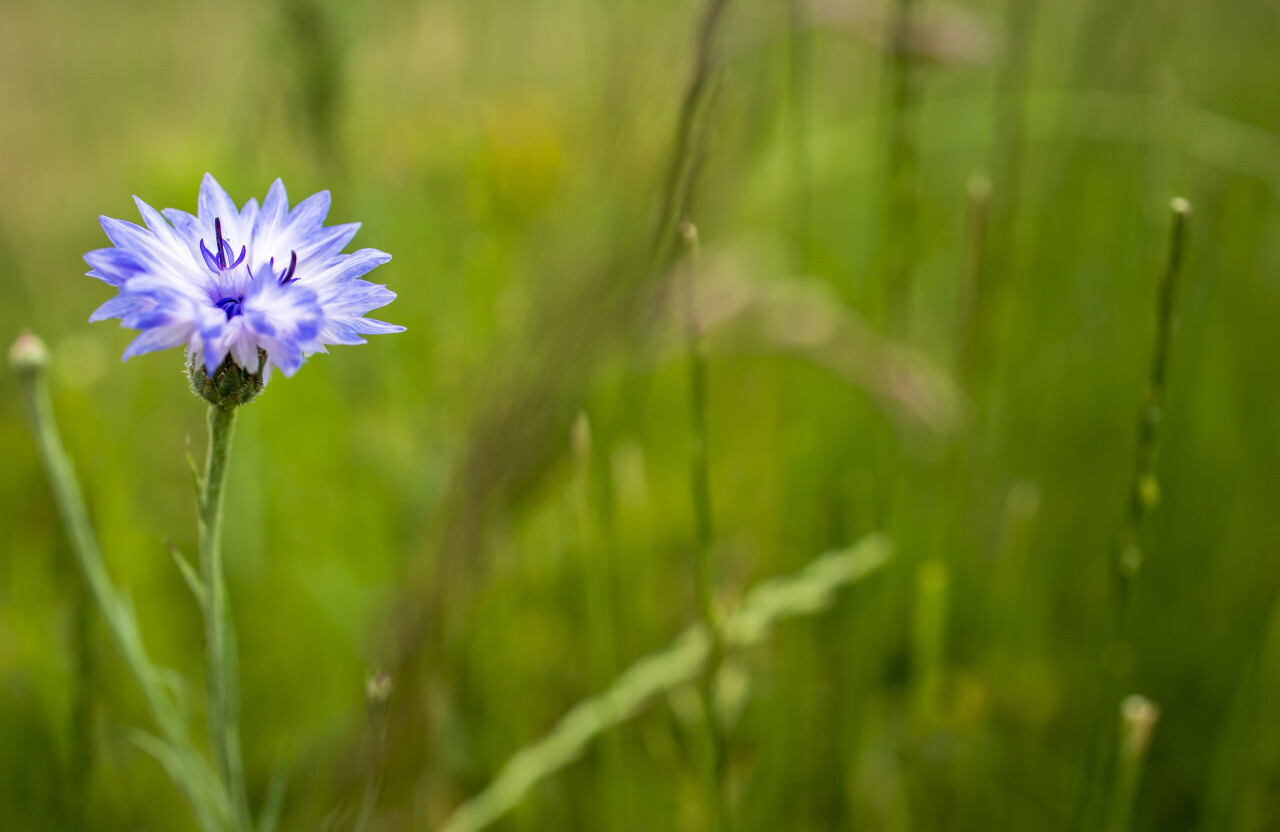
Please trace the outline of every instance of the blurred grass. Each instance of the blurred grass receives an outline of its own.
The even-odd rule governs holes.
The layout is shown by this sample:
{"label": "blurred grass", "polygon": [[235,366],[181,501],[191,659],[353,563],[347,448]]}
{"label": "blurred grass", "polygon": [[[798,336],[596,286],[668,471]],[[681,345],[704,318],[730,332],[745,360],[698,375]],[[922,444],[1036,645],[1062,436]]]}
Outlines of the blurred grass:
{"label": "blurred grass", "polygon": [[[370,668],[395,665],[386,779],[373,829],[433,829],[572,707],[638,658],[666,645],[694,619],[685,371],[660,328],[661,274],[647,273],[661,187],[701,7],[687,0],[478,0],[184,4],[55,0],[0,4],[0,336],[34,327],[55,351],[54,401],[114,578],[132,593],[151,654],[201,689],[200,619],[160,540],[194,551],[195,517],[182,448],[201,439],[204,408],[186,392],[177,352],[117,362],[130,333],[84,322],[108,291],[83,275],[82,252],[104,245],[96,214],[132,218],[130,195],[189,210],[205,169],[243,201],[282,175],[293,198],[332,188],[335,220],[364,222],[358,241],[396,256],[380,274],[400,296],[385,315],[410,331],[316,358],[243,412],[230,475],[225,553],[241,644],[246,767],[257,804],[283,748],[294,761],[281,829],[351,828],[369,771],[361,687]],[[808,336],[815,319],[711,353],[708,433],[723,603],[871,530],[891,533],[897,555],[875,582],[736,658],[751,692],[729,738],[738,829],[1062,829],[1071,815],[1108,627],[1109,555],[1123,512],[1150,345],[1168,199],[1180,193],[1196,204],[1173,339],[1159,470],[1162,504],[1142,530],[1146,558],[1118,685],[1159,703],[1161,715],[1135,801],[1134,828],[1265,830],[1280,822],[1280,761],[1274,751],[1279,516],[1274,510],[1280,415],[1274,319],[1280,314],[1280,107],[1274,94],[1280,10],[1260,0],[1036,3],[1019,83],[1000,82],[1018,3],[975,1],[939,15],[978,28],[991,45],[960,62],[938,52],[921,64],[910,348],[949,368],[965,259],[966,182],[977,168],[992,173],[988,282],[964,422],[942,436],[889,415]],[[872,318],[883,181],[882,12],[823,3],[820,25],[792,29],[786,1],[739,0],[726,18],[726,63],[694,207],[707,258],[774,299],[814,284],[837,321]],[[0,808],[5,829],[76,829],[80,801],[94,830],[190,827],[159,766],[128,741],[146,711],[93,616],[81,641],[75,573],[8,374],[0,387]],[[637,717],[535,792],[496,829],[698,829],[703,821],[694,725],[677,697]],[[934,559],[948,566],[947,615],[933,718],[915,719],[912,630],[916,567]],[[585,522],[569,443],[578,410],[591,418]],[[792,31],[805,38],[801,132],[792,118]],[[609,634],[595,631],[586,583],[612,587]],[[996,113],[1026,113],[1011,145]],[[1002,93],[1027,89],[1022,108],[999,110]],[[1016,153],[1017,188],[1001,180]]]}

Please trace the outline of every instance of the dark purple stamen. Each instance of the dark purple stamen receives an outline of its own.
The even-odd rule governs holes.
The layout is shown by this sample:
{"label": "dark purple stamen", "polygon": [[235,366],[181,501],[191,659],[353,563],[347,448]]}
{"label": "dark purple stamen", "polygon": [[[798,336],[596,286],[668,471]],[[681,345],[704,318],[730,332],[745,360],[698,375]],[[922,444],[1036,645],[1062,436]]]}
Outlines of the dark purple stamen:
{"label": "dark purple stamen", "polygon": [[215,218],[215,232],[217,239],[217,255],[209,251],[203,239],[200,242],[200,248],[207,265],[213,270],[221,272],[238,267],[244,260],[248,249],[243,245],[238,257],[234,262],[228,263],[227,244],[222,235],[220,218]]}
{"label": "dark purple stamen", "polygon": [[[297,258],[296,251],[291,251],[291,258],[289,266],[282,272],[278,282],[279,286],[287,285],[297,280],[294,276],[297,266]],[[268,264],[268,271],[274,275],[274,258],[270,258]]]}
{"label": "dark purple stamen", "polygon": [[291,258],[289,266],[283,274],[280,280],[280,285],[286,285],[297,280],[294,276],[296,271],[298,259],[295,251],[291,251]]}
{"label": "dark purple stamen", "polygon": [[215,304],[224,311],[228,320],[243,314],[243,308],[244,296],[240,295],[235,297],[224,297]]}
{"label": "dark purple stamen", "polygon": [[221,229],[220,218],[215,218],[215,232],[217,239],[217,261],[218,265],[221,270],[226,270],[227,266],[227,262],[225,252],[225,247]]}

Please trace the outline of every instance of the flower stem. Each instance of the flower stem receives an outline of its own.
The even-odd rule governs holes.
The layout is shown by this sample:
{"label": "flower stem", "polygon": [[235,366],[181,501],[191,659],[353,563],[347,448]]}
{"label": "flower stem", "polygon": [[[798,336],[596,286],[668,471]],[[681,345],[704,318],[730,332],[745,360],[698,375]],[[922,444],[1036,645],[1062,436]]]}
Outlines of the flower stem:
{"label": "flower stem", "polygon": [[235,406],[211,405],[208,412],[209,441],[205,470],[198,499],[201,573],[206,595],[204,608],[207,658],[207,684],[210,737],[219,773],[231,798],[237,830],[249,830],[251,825],[244,782],[239,735],[239,690],[236,642],[227,596],[221,549],[222,504],[229,453],[236,417]]}
{"label": "flower stem", "polygon": [[30,334],[21,336],[9,355],[20,380],[24,404],[35,436],[38,452],[71,544],[71,548],[94,603],[100,611],[120,655],[141,690],[161,737],[145,744],[165,767],[169,777],[186,799],[201,829],[207,832],[223,830],[228,811],[227,798],[192,743],[177,707],[165,688],[158,668],[152,663],[143,644],[130,601],[112,584],[96,540],[82,493],[71,460],[64,449],[53,413],[46,377],[47,354],[39,340]]}

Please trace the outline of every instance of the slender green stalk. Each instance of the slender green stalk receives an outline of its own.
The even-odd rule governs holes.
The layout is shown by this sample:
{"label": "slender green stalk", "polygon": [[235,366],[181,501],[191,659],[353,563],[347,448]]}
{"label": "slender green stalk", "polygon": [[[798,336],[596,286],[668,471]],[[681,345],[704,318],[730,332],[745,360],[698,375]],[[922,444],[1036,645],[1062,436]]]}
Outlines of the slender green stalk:
{"label": "slender green stalk", "polygon": [[923,562],[915,570],[915,605],[913,617],[913,694],[918,729],[930,730],[938,717],[941,698],[949,601],[950,569],[944,560],[935,558]]}
{"label": "slender green stalk", "polygon": [[208,417],[209,439],[206,463],[198,500],[201,578],[205,591],[205,621],[209,726],[211,741],[219,773],[232,799],[237,830],[249,830],[251,825],[244,782],[239,735],[239,687],[235,636],[227,596],[221,549],[222,504],[229,454],[236,416],[236,406],[209,405]]}
{"label": "slender green stalk", "polygon": [[790,123],[792,152],[791,156],[794,202],[793,216],[794,226],[794,243],[799,256],[799,270],[801,274],[808,274],[811,263],[809,240],[810,231],[811,173],[808,147],[810,54],[806,0],[786,0],[788,8],[789,40]]}
{"label": "slender green stalk", "polygon": [[[1114,701],[1117,680],[1112,661],[1124,639],[1133,587],[1143,562],[1143,553],[1138,542],[1142,521],[1160,500],[1157,466],[1159,449],[1157,429],[1162,417],[1168,361],[1173,325],[1173,302],[1177,281],[1181,271],[1187,223],[1191,213],[1191,206],[1185,199],[1175,198],[1171,204],[1171,226],[1167,259],[1157,287],[1157,329],[1143,405],[1138,419],[1138,438],[1134,471],[1129,487],[1127,510],[1117,536],[1111,564],[1115,584],[1112,629],[1105,653],[1100,679],[1100,690],[1080,792],[1076,802],[1074,828],[1087,828],[1091,810],[1110,805],[1112,778],[1108,775],[1114,760],[1109,752],[1114,722],[1108,702]],[[1098,799],[1094,800],[1094,791],[1101,791]]]}
{"label": "slender green stalk", "polygon": [[571,452],[574,468],[570,497],[578,548],[582,558],[584,603],[593,659],[598,678],[592,680],[602,683],[613,677],[617,669],[617,622],[615,618],[613,561],[606,547],[598,540],[594,530],[590,480],[593,448],[591,422],[585,411],[579,411],[571,429]]}
{"label": "slender green stalk", "polygon": [[707,115],[715,101],[722,63],[716,45],[729,0],[706,0],[700,23],[693,71],[682,102],[672,155],[664,182],[654,254],[656,269],[665,270],[674,258],[676,242],[683,242],[688,257],[689,267],[686,289],[693,450],[691,455],[692,483],[697,539],[695,583],[699,609],[711,646],[700,684],[709,742],[708,803],[713,830],[729,829],[727,794],[724,784],[727,766],[725,737],[715,709],[715,684],[723,654],[723,642],[714,612],[710,561],[713,539],[709,474],[706,453],[706,366],[691,291],[698,246],[696,228],[688,221],[695,185],[705,157],[708,131]]}
{"label": "slender green stalk", "polygon": [[985,173],[977,172],[970,177],[968,187],[964,264],[956,329],[955,364],[956,373],[968,393],[972,395],[972,389],[976,347],[981,331],[983,316],[988,218],[991,195],[991,181]]}
{"label": "slender green stalk", "polygon": [[1138,534],[1144,517],[1159,503],[1159,488],[1157,470],[1159,448],[1157,431],[1163,412],[1168,359],[1173,325],[1173,297],[1182,263],[1186,224],[1191,212],[1190,204],[1184,199],[1176,197],[1171,204],[1171,229],[1167,261],[1157,289],[1157,329],[1144,403],[1138,419],[1138,441],[1134,474],[1129,490],[1128,511],[1118,536],[1113,565],[1119,588],[1119,609],[1117,638],[1122,636],[1133,584],[1141,568],[1143,555],[1138,543]]}
{"label": "slender green stalk", "polygon": [[691,433],[691,488],[696,529],[695,588],[700,616],[709,638],[709,650],[700,685],[710,755],[708,785],[708,802],[712,820],[709,826],[714,830],[730,829],[726,784],[727,764],[727,741],[717,706],[716,685],[724,655],[724,640],[715,607],[712,551],[714,543],[707,433],[707,365],[702,335],[693,297],[700,250],[697,228],[686,219],[680,229],[686,248],[687,262],[685,282],[686,343],[689,372]]}
{"label": "slender green stalk", "polygon": [[721,61],[717,46],[728,0],[707,0],[699,26],[694,67],[682,100],[672,152],[664,179],[656,237],[653,251],[656,271],[666,271],[677,252],[680,224],[689,213],[693,191],[705,150],[708,112],[717,92]]}
{"label": "slender green stalk", "polygon": [[54,416],[46,380],[47,354],[41,342],[32,335],[22,335],[11,350],[10,359],[20,379],[24,404],[36,439],[38,451],[79,568],[93,600],[100,611],[116,648],[141,690],[161,738],[138,735],[138,744],[156,756],[188,803],[202,831],[216,832],[225,829],[230,812],[227,796],[190,740],[184,721],[162,681],[160,670],[152,663],[143,644],[130,601],[117,590],[107,572],[92,527],[73,465],[63,446]]}
{"label": "slender green stalk", "polygon": [[1108,811],[1107,832],[1126,832],[1129,828],[1142,772],[1154,729],[1160,715],[1159,707],[1144,697],[1135,694],[1127,697],[1122,701],[1119,709],[1120,725],[1115,763],[1114,796]]}
{"label": "slender green stalk", "polygon": [[[598,538],[593,520],[591,489],[591,473],[593,446],[591,422],[585,410],[580,410],[572,424],[570,442],[574,472],[570,488],[570,497],[577,541],[582,563],[585,619],[593,669],[592,684],[604,685],[616,675],[618,666],[618,627],[615,611],[616,603],[614,553],[611,547]],[[603,829],[624,830],[634,815],[635,800],[632,781],[625,769],[624,742],[614,731],[602,739],[598,780],[602,806],[598,822]]]}
{"label": "slender green stalk", "polygon": [[392,689],[392,678],[384,671],[377,671],[366,681],[365,698],[369,724],[369,751],[371,759],[360,810],[353,828],[355,832],[365,832],[373,821],[382,785],[385,769],[388,717],[388,707]]}
{"label": "slender green stalk", "polygon": [[883,228],[881,243],[885,263],[882,287],[885,320],[891,331],[905,332],[909,317],[909,306],[914,269],[917,194],[916,182],[919,152],[916,133],[917,81],[911,44],[917,0],[896,0],[888,25],[885,94],[887,98],[886,129],[886,180]]}

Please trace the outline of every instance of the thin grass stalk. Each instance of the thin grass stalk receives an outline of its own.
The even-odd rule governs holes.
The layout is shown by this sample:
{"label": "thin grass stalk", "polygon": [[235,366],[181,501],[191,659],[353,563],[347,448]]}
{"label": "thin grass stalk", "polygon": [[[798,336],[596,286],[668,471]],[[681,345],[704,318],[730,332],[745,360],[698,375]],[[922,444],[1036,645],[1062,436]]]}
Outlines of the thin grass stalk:
{"label": "thin grass stalk", "polygon": [[[991,182],[983,171],[972,173],[968,181],[963,258],[953,338],[953,372],[970,401],[974,400],[974,379],[977,357],[977,347],[983,331],[986,294],[986,255]],[[947,497],[946,522],[935,524],[934,552],[946,560],[954,559],[954,537],[963,522],[972,448],[965,438],[974,436],[974,432],[959,433],[947,445],[940,473]]]}
{"label": "thin grass stalk", "polygon": [[689,215],[693,189],[705,151],[706,116],[715,93],[721,61],[717,46],[728,0],[707,0],[700,22],[693,70],[681,104],[672,153],[664,179],[656,237],[654,246],[655,272],[664,272],[677,250],[680,223]]}
{"label": "thin grass stalk", "polygon": [[708,780],[708,808],[711,815],[710,828],[714,830],[730,829],[730,811],[726,788],[727,760],[727,739],[717,704],[716,684],[724,656],[724,640],[715,606],[713,549],[714,534],[708,448],[707,409],[707,363],[703,338],[694,303],[694,291],[700,254],[697,228],[686,219],[680,227],[686,248],[686,260],[684,288],[687,362],[689,371],[691,445],[690,458],[691,488],[696,533],[695,568],[695,589],[699,614],[709,639],[709,652],[700,681],[699,690],[703,706],[709,753]]}
{"label": "thin grass stalk", "polygon": [[983,325],[984,297],[986,278],[988,222],[991,197],[991,180],[985,173],[977,172],[970,177],[967,188],[967,205],[963,271],[956,327],[955,372],[965,390],[972,396],[976,345]]}
{"label": "thin grass stalk", "polygon": [[915,68],[910,46],[917,0],[896,0],[888,25],[885,94],[887,98],[886,127],[886,173],[881,243],[885,264],[880,292],[883,297],[884,320],[890,332],[905,332],[909,321],[909,307],[913,278],[916,228],[918,148],[916,116],[918,94]]}
{"label": "thin grass stalk", "polygon": [[[903,339],[909,334],[911,289],[915,267],[918,149],[917,136],[918,85],[911,43],[918,0],[896,0],[888,17],[883,77],[883,102],[885,165],[879,236],[877,246],[877,280],[868,307],[868,318],[892,337]],[[910,510],[909,499],[915,493],[911,482],[921,472],[892,452],[897,440],[877,425],[874,438],[864,437],[864,442],[886,454],[875,468],[883,471],[884,519],[880,523],[896,537],[902,537]]]}
{"label": "thin grass stalk", "polygon": [[947,623],[949,615],[950,570],[945,560],[934,558],[921,563],[915,570],[915,605],[913,613],[913,692],[916,726],[923,734],[929,732],[937,722],[941,702]]}
{"label": "thin grass stalk", "polygon": [[[618,628],[615,616],[614,594],[615,571],[612,547],[604,545],[598,538],[593,520],[591,492],[591,471],[593,451],[591,423],[586,411],[579,411],[571,427],[570,442],[574,470],[570,496],[578,546],[582,561],[586,629],[595,672],[591,679],[592,686],[605,684],[616,675],[618,663]],[[612,732],[602,740],[601,764],[598,772],[599,792],[602,797],[601,824],[615,830],[627,827],[630,810],[634,805],[630,779],[625,770],[625,755],[622,740]]]}
{"label": "thin grass stalk", "polygon": [[699,610],[709,641],[709,650],[700,685],[709,752],[707,783],[710,828],[718,832],[729,829],[728,795],[725,785],[727,769],[727,745],[715,705],[715,684],[723,654],[723,643],[714,610],[710,562],[713,538],[709,473],[706,456],[706,365],[691,292],[698,247],[697,230],[689,220],[695,186],[706,158],[708,134],[707,115],[714,105],[721,75],[721,62],[717,46],[728,0],[708,0],[701,19],[694,68],[681,107],[673,151],[665,181],[659,217],[658,236],[654,247],[655,271],[664,271],[672,261],[678,235],[688,255],[686,309],[690,375],[690,406],[693,450],[691,456],[692,491],[696,527],[695,588]]}
{"label": "thin grass stalk", "polygon": [[788,8],[790,114],[792,179],[794,202],[792,214],[794,243],[798,252],[800,273],[808,274],[811,265],[809,252],[811,175],[808,142],[810,114],[809,87],[811,52],[808,29],[806,0],[786,0]]}
{"label": "thin grass stalk", "polygon": [[1144,697],[1135,694],[1127,697],[1121,702],[1119,711],[1120,725],[1117,742],[1113,796],[1108,813],[1106,832],[1127,832],[1131,826],[1131,820],[1143,769],[1155,727],[1160,715],[1159,707]]}
{"label": "thin grass stalk", "polygon": [[100,611],[120,655],[140,689],[162,739],[139,736],[139,744],[153,753],[166,769],[167,774],[188,803],[200,828],[206,832],[225,830],[230,811],[227,796],[192,743],[183,720],[162,681],[160,670],[151,662],[141,638],[130,602],[118,592],[107,573],[72,462],[63,446],[53,412],[46,375],[48,356],[43,344],[32,335],[21,336],[9,355],[19,378],[24,406],[36,440],[38,453],[79,568],[92,599]]}
{"label": "thin grass stalk", "polygon": [[1142,566],[1143,554],[1139,544],[1139,534],[1144,518],[1159,504],[1160,494],[1157,472],[1159,450],[1158,427],[1163,415],[1168,361],[1172,335],[1174,294],[1182,266],[1186,226],[1192,208],[1185,199],[1177,198],[1171,202],[1171,227],[1167,260],[1157,288],[1157,329],[1143,406],[1138,418],[1138,438],[1134,474],[1129,488],[1128,509],[1117,539],[1113,565],[1117,588],[1117,611],[1114,643],[1124,637],[1134,584]]}
{"label": "thin grass stalk", "polygon": [[1114,720],[1107,702],[1114,701],[1117,680],[1112,665],[1117,650],[1124,641],[1134,585],[1141,569],[1144,557],[1139,540],[1143,520],[1158,504],[1160,496],[1157,468],[1159,450],[1158,427],[1163,415],[1168,362],[1172,337],[1174,296],[1183,261],[1187,225],[1191,212],[1191,204],[1181,197],[1171,201],[1171,224],[1166,262],[1157,287],[1157,328],[1143,404],[1139,414],[1135,465],[1128,491],[1127,510],[1116,538],[1111,563],[1114,584],[1112,626],[1100,674],[1100,689],[1080,791],[1075,804],[1072,828],[1085,829],[1095,807],[1107,807],[1111,799],[1112,780],[1110,773],[1113,762],[1109,749],[1112,741]]}
{"label": "thin grass stalk", "polygon": [[198,503],[201,578],[206,593],[205,618],[209,727],[215,762],[232,801],[237,829],[248,830],[252,825],[247,802],[239,735],[239,686],[236,641],[227,594],[221,547],[222,507],[227,468],[236,417],[236,406],[211,405],[208,412],[209,443]]}
{"label": "thin grass stalk", "polygon": [[570,442],[574,471],[570,496],[577,542],[582,558],[584,577],[585,605],[593,655],[599,677],[592,682],[602,682],[614,676],[617,666],[617,623],[614,617],[614,578],[612,558],[608,556],[594,529],[591,493],[591,470],[593,451],[591,422],[585,411],[580,410],[572,425]]}
{"label": "thin grass stalk", "polygon": [[[970,401],[974,400],[974,386],[978,344],[986,324],[986,255],[991,183],[984,171],[971,174],[967,187],[963,261],[954,329],[953,372]],[[949,561],[954,558],[954,539],[965,518],[966,482],[970,471],[971,443],[964,440],[974,436],[974,432],[960,432],[948,443],[941,468],[941,478],[947,495],[946,522],[935,524],[935,552]]]}
{"label": "thin grass stalk", "polygon": [[361,802],[361,807],[353,827],[354,832],[365,832],[374,820],[385,774],[385,765],[389,703],[392,691],[392,680],[389,674],[379,670],[368,678],[365,687],[365,699],[368,722],[368,753],[372,758]]}

